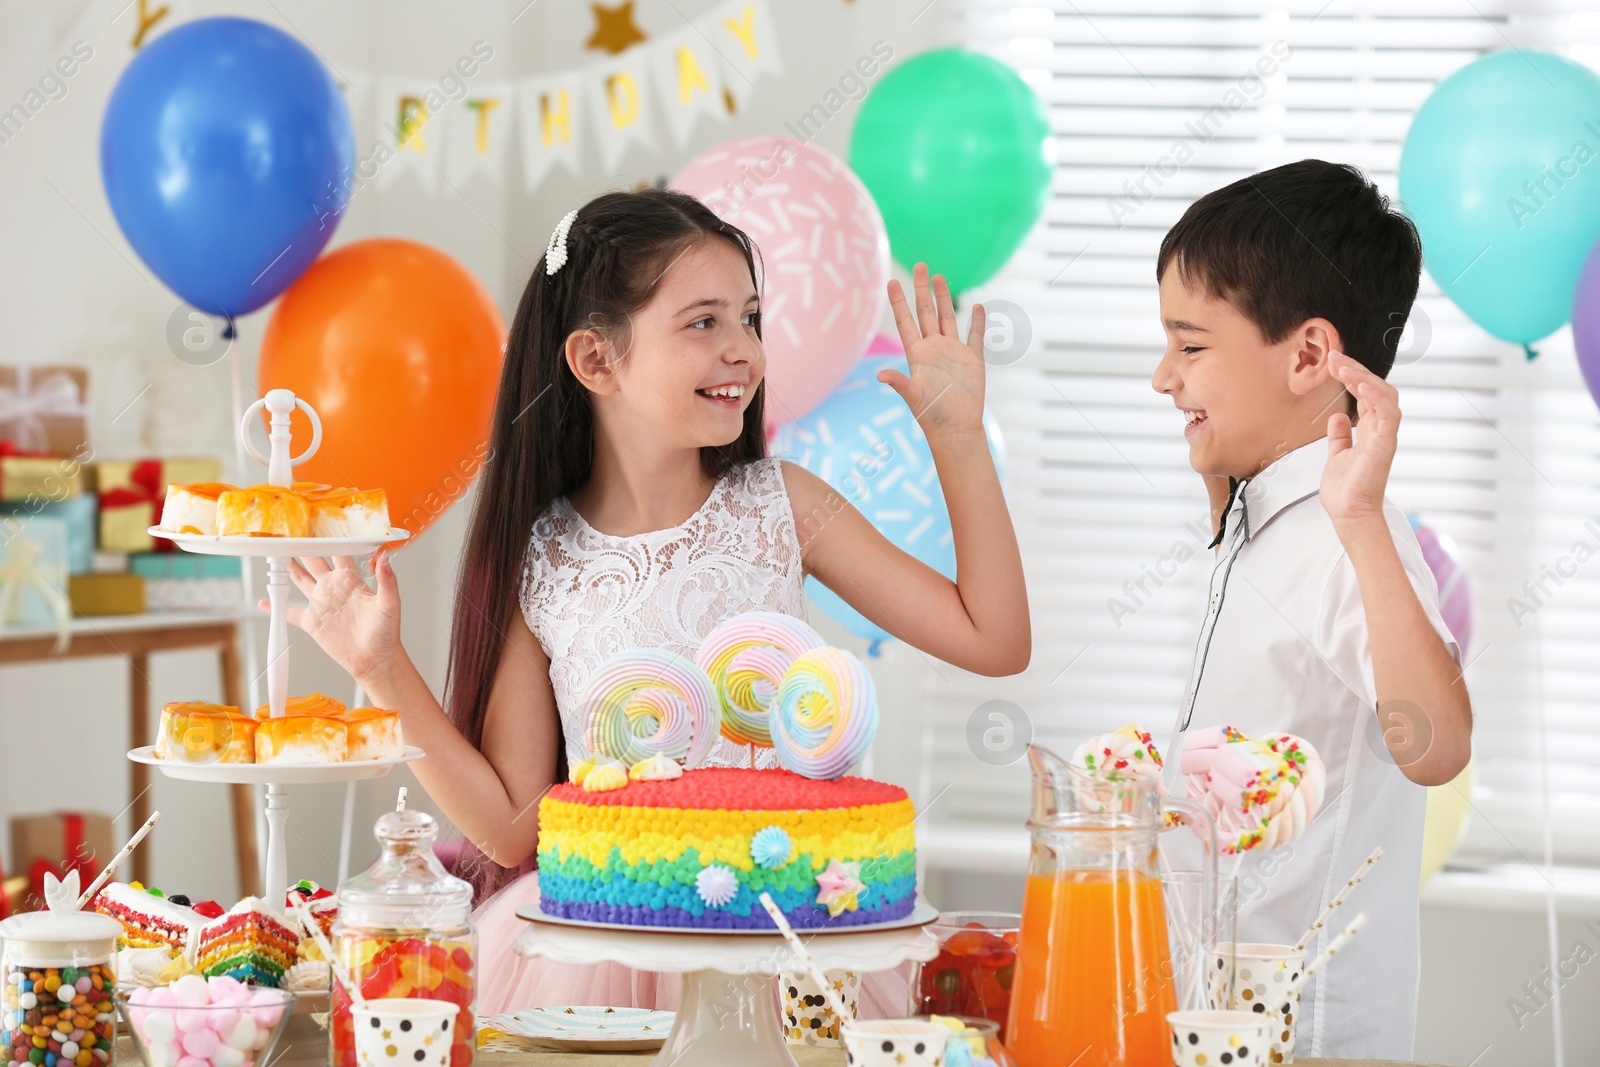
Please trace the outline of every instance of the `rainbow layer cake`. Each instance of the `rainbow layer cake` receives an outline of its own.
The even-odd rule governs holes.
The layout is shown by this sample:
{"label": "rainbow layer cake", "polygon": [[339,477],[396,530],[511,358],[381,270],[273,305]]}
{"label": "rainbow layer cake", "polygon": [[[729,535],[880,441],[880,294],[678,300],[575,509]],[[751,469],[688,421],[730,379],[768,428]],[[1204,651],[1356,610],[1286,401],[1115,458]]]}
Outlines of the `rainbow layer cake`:
{"label": "rainbow layer cake", "polygon": [[192,955],[205,917],[184,903],[168,900],[135,883],[108,882],[90,902],[90,909],[118,920],[123,925],[123,934],[117,939],[120,948],[162,948],[171,956]]}
{"label": "rainbow layer cake", "polygon": [[903,918],[917,902],[913,803],[900,787],[860,778],[812,779],[783,769],[701,768],[651,781],[611,763],[597,765],[591,773],[624,778],[625,785],[558,784],[539,802],[540,909],[552,917],[627,925],[732,929],[774,929],[758,897],[767,891],[797,930],[861,925]]}
{"label": "rainbow layer cake", "polygon": [[256,897],[246,897],[223,915],[205,924],[200,930],[196,966],[207,977],[224,975],[262,985],[277,986],[283,974],[295,961],[299,936],[288,924],[286,918]]}

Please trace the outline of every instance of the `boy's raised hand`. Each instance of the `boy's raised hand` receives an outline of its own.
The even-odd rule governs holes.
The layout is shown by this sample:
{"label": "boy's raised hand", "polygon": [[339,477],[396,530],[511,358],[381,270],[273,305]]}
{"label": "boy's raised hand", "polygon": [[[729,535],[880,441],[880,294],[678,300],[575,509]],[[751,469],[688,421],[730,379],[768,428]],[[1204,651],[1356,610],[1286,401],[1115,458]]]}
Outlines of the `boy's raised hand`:
{"label": "boy's raised hand", "polygon": [[1389,473],[1396,450],[1397,434],[1401,416],[1396,388],[1347,355],[1334,350],[1329,357],[1330,372],[1356,398],[1360,440],[1354,440],[1351,418],[1343,412],[1330,415],[1327,426],[1328,456],[1321,482],[1320,500],[1336,527],[1359,525],[1375,517],[1382,522],[1383,499]]}
{"label": "boy's raised hand", "polygon": [[878,380],[891,386],[910,408],[928,437],[957,433],[983,433],[982,419],[985,367],[983,352],[985,313],[981,304],[973,305],[967,342],[960,341],[953,301],[944,276],[935,274],[930,287],[927,265],[919,261],[912,269],[917,309],[914,319],[898,280],[888,282],[889,299],[910,370],[909,376],[897,370],[880,371]]}

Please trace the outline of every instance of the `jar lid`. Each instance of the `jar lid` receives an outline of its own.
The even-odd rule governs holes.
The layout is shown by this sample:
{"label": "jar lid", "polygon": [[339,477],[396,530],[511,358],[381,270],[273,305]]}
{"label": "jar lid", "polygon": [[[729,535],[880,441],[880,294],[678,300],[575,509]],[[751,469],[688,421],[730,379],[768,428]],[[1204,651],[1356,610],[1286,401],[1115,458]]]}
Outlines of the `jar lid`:
{"label": "jar lid", "polygon": [[470,912],[473,893],[471,885],[447,872],[431,847],[439,829],[435,820],[423,810],[403,810],[384,813],[376,822],[374,833],[382,848],[381,856],[369,869],[348,879],[339,889],[340,920],[357,925],[411,929],[466,924]]}
{"label": "jar lid", "polygon": [[63,881],[52,874],[45,874],[46,910],[16,914],[0,922],[0,940],[36,943],[51,943],[113,941],[123,933],[122,923],[112,917],[98,913],[78,910],[76,904],[79,894],[79,873],[73,869]]}

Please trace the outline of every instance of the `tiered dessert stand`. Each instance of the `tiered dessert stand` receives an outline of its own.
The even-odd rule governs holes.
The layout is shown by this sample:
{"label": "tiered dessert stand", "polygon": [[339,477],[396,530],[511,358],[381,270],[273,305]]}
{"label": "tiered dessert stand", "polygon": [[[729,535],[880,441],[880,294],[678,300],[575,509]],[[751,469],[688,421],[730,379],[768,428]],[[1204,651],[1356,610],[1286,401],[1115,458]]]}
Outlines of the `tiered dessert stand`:
{"label": "tiered dessert stand", "polygon": [[[784,1036],[776,978],[782,974],[804,970],[779,931],[659,930],[549,918],[534,904],[516,913],[531,924],[514,946],[518,954],[581,966],[607,961],[642,970],[683,973],[679,1008],[672,1027],[651,1067],[798,1067]],[[938,943],[924,927],[938,916],[936,910],[921,901],[905,919],[858,927],[800,932],[808,952],[823,970],[884,971],[909,960],[928,961],[938,954]]]}
{"label": "tiered dessert stand", "polygon": [[[422,758],[423,750],[409,745],[401,757],[387,760],[309,764],[273,764],[195,763],[156,758],[153,745],[130,750],[128,759],[157,768],[170,778],[215,783],[266,785],[265,814],[268,831],[263,900],[272,908],[283,908],[287,886],[286,826],[288,811],[287,784],[339,782],[385,776],[397,765]],[[407,531],[391,528],[384,536],[372,538],[295,538],[254,536],[217,536],[171,532],[154,525],[149,533],[173,541],[182,550],[201,554],[267,558],[270,616],[267,652],[267,684],[271,717],[283,717],[288,692],[289,656],[286,612],[290,581],[288,567],[291,557],[358,556],[410,537]],[[246,411],[238,431],[247,454],[268,468],[268,485],[290,487],[293,467],[311,458],[321,446],[322,422],[313,408],[286,389],[273,389]],[[291,459],[291,417],[296,408],[304,412],[312,424],[312,441],[304,453]],[[251,422],[263,408],[270,413],[269,457],[263,458],[250,439]]]}

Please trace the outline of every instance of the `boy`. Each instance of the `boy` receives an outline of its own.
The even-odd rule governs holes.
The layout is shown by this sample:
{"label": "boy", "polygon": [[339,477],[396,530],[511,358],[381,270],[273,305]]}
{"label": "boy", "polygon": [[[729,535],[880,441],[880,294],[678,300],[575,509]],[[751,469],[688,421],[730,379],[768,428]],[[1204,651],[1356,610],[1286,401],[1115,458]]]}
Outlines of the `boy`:
{"label": "boy", "polygon": [[[1188,731],[1227,723],[1254,737],[1277,730],[1305,737],[1323,758],[1328,777],[1322,806],[1298,841],[1268,853],[1248,852],[1239,869],[1238,941],[1294,944],[1375,845],[1387,850],[1335,922],[1307,946],[1313,956],[1358,912],[1369,912],[1367,927],[1304,990],[1298,1023],[1296,1052],[1313,1057],[1410,1059],[1412,1053],[1419,963],[1418,895],[1425,789],[1454,779],[1470,756],[1471,711],[1455,645],[1438,612],[1436,587],[1404,514],[1383,499],[1400,417],[1395,388],[1385,381],[1419,284],[1422,247],[1413,225],[1354,168],[1307,159],[1254,175],[1196,200],[1162,242],[1157,267],[1166,348],[1151,383],[1183,412],[1191,464],[1209,487],[1218,551],[1189,685],[1167,753],[1167,786],[1181,794],[1182,747]],[[1162,851],[1170,869],[1198,869],[1201,859],[1194,834],[1163,834]],[[1218,866],[1225,875],[1236,861],[1223,855]]]}

